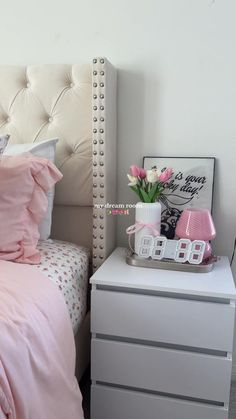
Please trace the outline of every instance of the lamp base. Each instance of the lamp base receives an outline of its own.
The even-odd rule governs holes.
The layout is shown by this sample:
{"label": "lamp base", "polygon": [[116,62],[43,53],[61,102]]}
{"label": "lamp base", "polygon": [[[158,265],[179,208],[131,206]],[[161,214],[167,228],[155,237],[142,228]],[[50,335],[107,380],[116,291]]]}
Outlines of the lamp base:
{"label": "lamp base", "polygon": [[212,249],[211,245],[207,240],[205,250],[203,257],[203,260],[205,260],[211,257],[212,255]]}

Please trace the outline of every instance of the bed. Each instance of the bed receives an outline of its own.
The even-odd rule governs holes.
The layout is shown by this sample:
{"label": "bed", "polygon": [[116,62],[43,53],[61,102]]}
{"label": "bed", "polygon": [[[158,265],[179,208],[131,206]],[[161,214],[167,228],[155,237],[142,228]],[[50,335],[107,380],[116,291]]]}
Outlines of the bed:
{"label": "bed", "polygon": [[[1,133],[10,134],[10,143],[32,143],[55,137],[59,138],[56,154],[56,164],[62,173],[63,178],[56,187],[53,211],[52,233],[49,240],[39,242],[38,247],[42,254],[42,259],[39,265],[35,265],[35,271],[41,271],[57,285],[66,300],[75,336],[77,357],[76,374],[79,381],[88,364],[90,356],[90,334],[89,307],[86,303],[88,292],[88,275],[100,266],[115,246],[115,218],[108,214],[104,208],[106,202],[116,202],[116,71],[105,57],[93,58],[92,65],[74,64],[37,65],[24,67],[18,66],[0,66],[0,125]],[[60,262],[67,259],[66,265],[61,272]],[[69,276],[69,287],[67,279],[63,281],[63,276]],[[57,270],[57,276],[53,275]]]}

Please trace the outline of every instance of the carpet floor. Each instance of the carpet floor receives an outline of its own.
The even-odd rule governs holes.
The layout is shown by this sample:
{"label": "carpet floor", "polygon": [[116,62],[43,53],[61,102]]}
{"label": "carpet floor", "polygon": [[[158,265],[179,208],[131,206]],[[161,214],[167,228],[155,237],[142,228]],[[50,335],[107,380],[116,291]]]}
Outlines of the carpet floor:
{"label": "carpet floor", "polygon": [[[90,371],[88,370],[85,374],[83,378],[80,383],[80,386],[83,397],[83,404],[85,419],[90,419]],[[230,406],[230,412],[229,419],[236,419],[236,382],[233,382],[232,385],[231,389]]]}

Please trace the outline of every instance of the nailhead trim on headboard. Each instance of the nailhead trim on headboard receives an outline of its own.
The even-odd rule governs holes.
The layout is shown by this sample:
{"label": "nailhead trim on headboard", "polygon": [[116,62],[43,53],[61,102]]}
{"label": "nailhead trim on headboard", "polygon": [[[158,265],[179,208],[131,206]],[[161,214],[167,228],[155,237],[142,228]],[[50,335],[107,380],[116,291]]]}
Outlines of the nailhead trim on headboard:
{"label": "nailhead trim on headboard", "polygon": [[[115,245],[115,233],[114,226],[110,226],[116,222],[111,219],[112,215],[108,215],[106,208],[96,208],[96,205],[104,205],[111,199],[115,199],[116,184],[114,179],[107,178],[110,171],[106,169],[108,165],[112,167],[113,173],[116,169],[116,161],[115,144],[116,138],[115,125],[116,119],[113,115],[114,121],[106,121],[107,112],[106,106],[109,101],[109,107],[114,107],[114,115],[116,111],[116,77],[115,70],[105,58],[93,58],[93,68],[92,72],[93,76],[92,86],[93,114],[93,185],[93,267],[95,271],[103,262]],[[110,95],[106,98],[106,90]],[[108,223],[108,216],[110,218]]]}

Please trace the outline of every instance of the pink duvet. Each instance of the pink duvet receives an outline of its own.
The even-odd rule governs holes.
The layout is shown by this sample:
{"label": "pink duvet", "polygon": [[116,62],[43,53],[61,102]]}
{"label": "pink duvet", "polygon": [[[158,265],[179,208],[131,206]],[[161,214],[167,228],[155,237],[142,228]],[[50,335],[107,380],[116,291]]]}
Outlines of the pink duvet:
{"label": "pink duvet", "polygon": [[21,265],[0,260],[0,419],[84,419],[81,403],[81,394],[74,374],[75,368],[75,351],[73,334],[66,306],[62,296],[53,283],[30,265]]}

